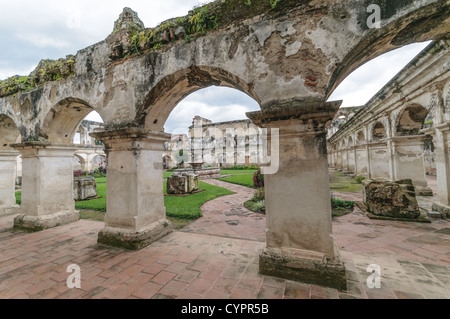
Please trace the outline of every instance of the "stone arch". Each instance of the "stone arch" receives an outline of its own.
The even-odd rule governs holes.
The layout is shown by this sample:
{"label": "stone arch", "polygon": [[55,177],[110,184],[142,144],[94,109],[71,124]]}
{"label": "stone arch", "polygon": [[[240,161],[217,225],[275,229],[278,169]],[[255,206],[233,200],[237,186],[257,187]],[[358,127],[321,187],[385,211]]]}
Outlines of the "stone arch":
{"label": "stone arch", "polygon": [[105,168],[107,164],[107,160],[106,156],[99,154],[95,156],[94,156],[92,160],[92,166],[94,169],[100,167],[101,165],[104,169]]}
{"label": "stone arch", "polygon": [[[339,65],[334,71],[325,94],[328,99],[339,84],[350,74],[359,67],[369,61],[383,54],[406,45],[418,42],[433,40],[437,41],[447,37],[449,20],[447,12],[450,10],[448,3],[431,3],[420,8],[412,10],[402,16],[397,16],[404,8],[398,8],[389,1],[381,1],[377,4],[381,6],[381,28],[374,28],[370,29],[367,25],[366,9],[361,10],[361,15],[358,19],[358,23],[361,28],[365,29],[366,35],[348,52]],[[361,1],[359,5],[363,8],[367,8],[374,1]],[[404,1],[400,6],[412,6],[411,1]]]}
{"label": "stone arch", "polygon": [[366,139],[365,134],[363,130],[361,130],[356,133],[356,135],[355,144],[358,145],[362,145],[366,144]]}
{"label": "stone arch", "polygon": [[235,75],[223,69],[219,68],[204,66],[195,66],[187,68],[166,76],[155,85],[147,95],[141,108],[138,110],[135,122],[139,125],[153,131],[164,131],[163,127],[170,114],[177,104],[190,94],[200,89],[212,86],[223,86],[236,89],[248,95],[260,104],[260,100],[250,85]]}
{"label": "stone arch", "polygon": [[[80,165],[80,169],[83,171],[86,171],[86,160],[80,155],[75,153],[74,156],[74,160],[78,160]],[[74,167],[75,169],[75,166]]]}
{"label": "stone arch", "polygon": [[349,136],[348,139],[348,147],[350,147],[354,146],[354,140],[352,136]]}
{"label": "stone arch", "polygon": [[5,115],[0,115],[0,150],[13,150],[9,145],[20,142],[21,136],[19,129],[13,119]]}
{"label": "stone arch", "polygon": [[371,137],[372,141],[375,142],[379,141],[383,139],[387,138],[387,131],[385,126],[381,121],[377,121],[373,126],[371,132],[372,132]]}
{"label": "stone arch", "polygon": [[394,128],[396,136],[417,135],[421,134],[420,131],[423,127],[424,123],[426,119],[429,114],[428,110],[422,106],[418,104],[410,104],[405,107],[399,114],[395,122],[395,126]]}
{"label": "stone arch", "polygon": [[81,123],[86,116],[94,110],[87,102],[77,98],[67,98],[58,102],[48,113],[41,126],[40,135],[50,142],[63,143],[71,144],[78,129]]}

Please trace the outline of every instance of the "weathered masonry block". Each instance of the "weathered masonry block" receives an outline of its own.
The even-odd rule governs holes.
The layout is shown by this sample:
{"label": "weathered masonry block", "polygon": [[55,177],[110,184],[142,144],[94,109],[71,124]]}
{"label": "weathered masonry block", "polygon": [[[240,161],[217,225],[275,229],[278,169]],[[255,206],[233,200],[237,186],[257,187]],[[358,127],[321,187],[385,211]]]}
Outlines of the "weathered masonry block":
{"label": "weathered masonry block", "polygon": [[74,185],[73,190],[74,194],[74,198],[76,201],[80,201],[85,200],[89,198],[96,197],[97,195],[95,178],[86,176],[87,177],[75,177],[74,180]]}
{"label": "weathered masonry block", "polygon": [[199,179],[198,175],[186,173],[181,174],[177,174],[167,178],[167,194],[189,194],[199,189]]}
{"label": "weathered masonry block", "polygon": [[418,203],[415,194],[415,189],[411,180],[390,181],[374,180],[364,180],[363,182],[364,190],[363,188],[364,202],[368,210],[368,211],[376,215],[395,218],[414,219],[418,218],[420,214]]}

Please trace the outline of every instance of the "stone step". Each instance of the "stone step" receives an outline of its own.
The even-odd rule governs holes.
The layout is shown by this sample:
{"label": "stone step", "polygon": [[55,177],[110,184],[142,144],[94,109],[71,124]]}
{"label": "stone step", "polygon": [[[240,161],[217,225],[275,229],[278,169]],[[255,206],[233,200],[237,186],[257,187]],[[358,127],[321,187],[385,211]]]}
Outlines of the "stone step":
{"label": "stone step", "polygon": [[428,211],[427,214],[428,217],[434,219],[442,219],[442,214],[440,212],[434,211]]}

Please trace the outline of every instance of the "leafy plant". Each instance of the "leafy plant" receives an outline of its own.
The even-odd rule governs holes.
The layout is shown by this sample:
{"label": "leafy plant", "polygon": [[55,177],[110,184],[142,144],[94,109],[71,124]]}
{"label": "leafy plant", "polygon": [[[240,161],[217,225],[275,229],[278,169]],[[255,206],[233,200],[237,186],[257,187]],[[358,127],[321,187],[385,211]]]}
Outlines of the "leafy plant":
{"label": "leafy plant", "polygon": [[355,179],[360,185],[366,178],[363,176],[356,176]]}
{"label": "leafy plant", "polygon": [[332,208],[338,209],[339,211],[339,208],[347,209],[351,209],[354,207],[355,203],[354,201],[347,201],[339,199],[333,197],[332,196],[331,201]]}
{"label": "leafy plant", "polygon": [[264,187],[264,176],[261,172],[261,170],[258,170],[258,171],[254,173],[253,180],[254,187],[259,188]]}
{"label": "leafy plant", "polygon": [[281,0],[270,0],[270,4],[272,8],[275,8],[280,1]]}
{"label": "leafy plant", "polygon": [[254,203],[252,208],[253,208],[252,210],[257,212],[261,212],[265,211],[265,201],[263,200],[259,201]]}
{"label": "leafy plant", "polygon": [[253,199],[251,200],[256,202],[265,200],[265,191],[263,187],[257,189],[252,198]]}

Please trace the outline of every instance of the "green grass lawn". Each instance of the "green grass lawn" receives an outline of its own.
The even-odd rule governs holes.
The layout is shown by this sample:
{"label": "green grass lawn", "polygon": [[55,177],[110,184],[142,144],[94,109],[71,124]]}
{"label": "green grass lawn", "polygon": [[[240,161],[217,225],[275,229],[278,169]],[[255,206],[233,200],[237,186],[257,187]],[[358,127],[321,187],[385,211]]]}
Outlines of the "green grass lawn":
{"label": "green grass lawn", "polygon": [[221,174],[224,175],[232,175],[247,174],[251,174],[253,175],[257,170],[255,169],[241,170],[225,169],[221,169]]}
{"label": "green grass lawn", "polygon": [[167,179],[167,178],[172,176],[174,173],[172,172],[167,171],[163,173],[163,179]]}
{"label": "green grass lawn", "polygon": [[[178,229],[183,227],[190,222],[202,216],[200,207],[206,202],[221,196],[233,194],[234,193],[224,188],[201,182],[200,181],[199,188],[206,190],[201,192],[184,197],[174,196],[165,196],[164,201],[166,209],[167,218],[173,223],[174,228]],[[104,221],[104,217],[106,210],[106,178],[96,178],[97,190],[97,194],[100,198],[84,201],[76,202],[75,208],[81,212],[81,218],[86,219],[100,221]],[[21,191],[16,192],[16,201],[19,205],[21,203]],[[166,194],[166,183],[164,180],[164,194]]]}
{"label": "green grass lawn", "polygon": [[219,180],[224,181],[230,183],[236,184],[244,186],[251,188],[255,188],[253,182],[253,173],[248,173],[246,174],[241,174],[233,175],[229,177],[221,178],[219,178]]}
{"label": "green grass lawn", "polygon": [[[174,196],[165,196],[165,201],[166,213],[168,217],[178,218],[190,220],[194,220],[202,216],[200,208],[206,202],[216,198],[222,196],[233,194],[231,191],[224,188],[212,185],[200,181],[199,185],[200,189],[204,189],[205,191],[190,195],[186,197]],[[164,189],[166,194],[166,182],[164,182]]]}
{"label": "green grass lawn", "polygon": [[333,171],[330,175],[330,189],[333,190],[340,192],[358,192],[362,190],[362,185],[360,184],[354,179],[338,171]]}

